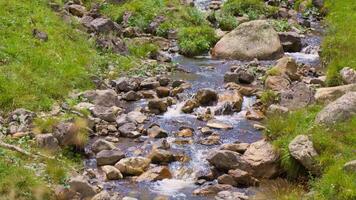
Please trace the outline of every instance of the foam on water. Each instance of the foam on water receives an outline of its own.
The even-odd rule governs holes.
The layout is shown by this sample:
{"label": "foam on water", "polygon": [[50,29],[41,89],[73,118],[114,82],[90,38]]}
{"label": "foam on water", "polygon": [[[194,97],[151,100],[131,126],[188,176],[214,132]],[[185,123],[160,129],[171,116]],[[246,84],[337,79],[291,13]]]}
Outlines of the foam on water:
{"label": "foam on water", "polygon": [[154,183],[150,189],[152,190],[150,191],[157,193],[161,195],[164,195],[172,197],[176,199],[179,199],[176,197],[184,197],[181,199],[184,199],[185,195],[180,191],[186,188],[191,188],[195,187],[194,181],[192,180],[172,179],[163,179],[165,180],[158,181]]}

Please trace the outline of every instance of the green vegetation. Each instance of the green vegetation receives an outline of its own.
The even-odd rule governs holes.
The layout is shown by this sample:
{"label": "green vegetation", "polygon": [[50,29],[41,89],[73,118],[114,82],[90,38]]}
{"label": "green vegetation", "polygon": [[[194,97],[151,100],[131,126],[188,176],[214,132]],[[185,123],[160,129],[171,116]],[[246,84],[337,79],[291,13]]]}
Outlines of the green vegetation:
{"label": "green vegetation", "polygon": [[318,161],[322,169],[323,175],[319,178],[312,179],[309,183],[312,191],[315,191],[314,199],[321,200],[327,199],[344,200],[356,199],[356,174],[351,174],[342,170],[343,163],[356,159],[356,155],[354,152],[356,145],[356,116],[347,122],[341,123],[332,127],[325,127],[313,124],[316,115],[320,109],[320,106],[314,106],[306,109],[299,110],[286,115],[281,115],[269,116],[267,123],[267,129],[266,136],[273,141],[274,144],[281,154],[281,164],[290,179],[294,179],[302,175],[307,176],[304,168],[289,155],[288,145],[292,139],[301,134],[306,134],[311,136],[314,146],[319,154]]}
{"label": "green vegetation", "polygon": [[215,14],[215,17],[219,25],[219,28],[224,31],[230,31],[234,29],[238,26],[238,24],[237,20],[235,16],[223,14],[219,12]]}
{"label": "green vegetation", "polygon": [[274,103],[279,100],[279,95],[275,92],[271,90],[267,90],[262,93],[260,98],[262,103],[267,106],[268,106]]}
{"label": "green vegetation", "polygon": [[326,19],[328,26],[328,31],[326,36],[324,39],[322,49],[322,55],[324,60],[327,64],[327,80],[329,85],[337,85],[341,83],[339,75],[339,71],[344,67],[350,67],[356,70],[356,11],[355,13],[356,5],[353,0],[345,0],[341,1],[333,0],[327,0],[326,3],[327,10],[329,10],[329,14],[327,15]]}
{"label": "green vegetation", "polygon": [[257,19],[262,15],[269,16],[277,11],[276,7],[266,6],[263,0],[229,0],[224,3],[224,4],[222,8],[222,12],[226,15],[239,16],[245,15],[249,16],[250,19]]}

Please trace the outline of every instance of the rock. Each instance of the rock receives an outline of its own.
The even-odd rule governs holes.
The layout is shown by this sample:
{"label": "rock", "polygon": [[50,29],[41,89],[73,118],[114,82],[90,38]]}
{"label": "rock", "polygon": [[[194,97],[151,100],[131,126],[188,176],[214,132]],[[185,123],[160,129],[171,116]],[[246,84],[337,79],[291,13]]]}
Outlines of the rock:
{"label": "rock", "polygon": [[343,169],[348,172],[352,173],[356,173],[356,160],[355,160],[348,162],[344,164]]}
{"label": "rock", "polygon": [[94,196],[96,194],[96,190],[95,190],[94,186],[90,185],[86,179],[82,176],[77,176],[71,178],[68,183],[70,187],[70,189],[76,192],[80,193],[81,197],[85,198],[89,198]]}
{"label": "rock", "polygon": [[133,175],[135,176],[140,175],[145,171],[146,171],[149,166],[150,162],[150,160],[146,158],[142,157],[131,157],[129,158],[124,158],[115,164],[115,167],[120,170],[121,173],[125,175]]}
{"label": "rock", "polygon": [[115,122],[116,118],[116,114],[120,111],[121,111],[121,108],[114,106],[108,107],[102,106],[98,106],[96,105],[91,111],[94,116],[108,122]]}
{"label": "rock", "polygon": [[84,15],[86,11],[85,7],[77,4],[73,4],[68,6],[68,11],[73,15],[79,17],[83,17],[83,15]]}
{"label": "rock", "polygon": [[187,100],[182,108],[182,112],[187,113],[191,113],[193,112],[195,108],[199,106],[198,103],[194,100]]}
{"label": "rock", "polygon": [[280,75],[278,76],[285,75],[291,79],[289,80],[296,81],[300,79],[300,78],[298,74],[297,75],[298,67],[298,66],[296,62],[292,57],[286,56],[278,60],[276,66],[271,69],[271,70],[276,71],[277,74],[273,74],[276,75]]}
{"label": "rock", "polygon": [[159,167],[155,167],[151,169],[150,169],[139,176],[136,181],[141,182],[145,181],[149,182],[172,178],[172,175],[167,166],[157,166]]}
{"label": "rock", "polygon": [[96,90],[95,93],[94,102],[96,106],[110,107],[115,106],[118,104],[118,96],[116,92],[113,90],[109,89],[107,90]]}
{"label": "rock", "polygon": [[114,150],[103,150],[99,152],[96,156],[97,165],[99,166],[108,165],[113,165],[125,157],[125,154],[121,151],[117,149],[112,149]]}
{"label": "rock", "polygon": [[48,34],[44,32],[37,29],[33,29],[32,32],[33,37],[38,39],[39,40],[44,41],[42,42],[47,42],[48,40]]}
{"label": "rock", "polygon": [[232,129],[233,127],[232,125],[218,120],[212,119],[214,120],[210,120],[207,122],[207,126],[211,128],[220,129]]}
{"label": "rock", "polygon": [[189,128],[185,128],[181,130],[177,133],[177,136],[182,137],[192,137],[193,135],[193,130]]}
{"label": "rock", "polygon": [[227,171],[231,169],[244,168],[248,167],[247,166],[247,163],[242,159],[240,154],[232,151],[226,150],[218,150],[213,152],[208,156],[208,158],[207,159],[209,163],[218,169],[223,171]]}
{"label": "rock", "polygon": [[141,85],[141,88],[146,89],[155,89],[160,86],[160,84],[156,79],[152,78],[148,78],[148,79],[143,80],[140,85]]}
{"label": "rock", "polygon": [[216,184],[212,185],[208,184],[207,185],[203,185],[203,186],[193,191],[193,194],[196,195],[200,195],[204,196],[217,194],[218,193],[222,191],[234,189],[233,188],[231,185],[221,184]]}
{"label": "rock", "polygon": [[168,86],[171,81],[168,77],[164,76],[159,76],[157,79],[161,87],[162,85],[163,87]]}
{"label": "rock", "polygon": [[163,113],[167,111],[168,105],[165,99],[153,99],[148,102],[148,107],[152,113],[159,114]]}
{"label": "rock", "polygon": [[290,83],[290,82],[287,78],[280,76],[268,76],[265,82],[265,85],[266,89],[270,89],[275,91],[279,91],[284,90],[284,89],[289,87]]}
{"label": "rock", "polygon": [[234,72],[226,72],[224,76],[224,82],[227,83],[231,82],[235,83],[239,83],[239,77],[238,73]]}
{"label": "rock", "polygon": [[109,165],[106,165],[102,167],[102,169],[106,176],[107,180],[115,180],[122,179],[123,177],[123,176],[119,170],[113,166]]}
{"label": "rock", "polygon": [[265,119],[265,117],[262,111],[251,109],[247,111],[246,114],[246,119],[256,121],[260,121],[264,119]]}
{"label": "rock", "polygon": [[175,158],[173,154],[169,151],[161,149],[155,149],[150,153],[149,158],[150,158],[152,163],[157,164],[167,164],[172,162],[175,161]]}
{"label": "rock", "polygon": [[138,111],[132,111],[127,114],[127,119],[131,122],[141,124],[145,122],[147,120],[147,116],[142,113]]}
{"label": "rock", "polygon": [[161,15],[157,16],[149,23],[149,24],[147,28],[147,32],[150,33],[155,34],[157,29],[160,25],[162,23],[165,21],[165,17]]}
{"label": "rock", "polygon": [[267,21],[263,20],[256,20],[241,24],[234,30],[224,36],[215,46],[212,50],[212,56],[216,58],[222,58],[242,60],[252,60],[256,58],[260,60],[267,60],[280,58],[283,54],[283,48],[280,41],[278,34],[274,29]]}
{"label": "rock", "polygon": [[239,92],[235,91],[227,91],[219,95],[219,99],[218,102],[221,103],[223,102],[228,103],[232,106],[232,111],[237,112],[241,111],[243,101],[243,97],[241,96]]}
{"label": "rock", "polygon": [[345,82],[343,83],[350,84],[356,84],[356,70],[353,69],[348,67],[343,68],[340,72],[340,75],[342,79]]}
{"label": "rock", "polygon": [[150,127],[147,131],[148,136],[152,138],[164,138],[168,136],[168,134],[165,130],[161,129],[158,125],[154,125]]}
{"label": "rock", "polygon": [[156,90],[157,95],[159,98],[168,97],[170,93],[170,89],[166,87],[157,87]]}
{"label": "rock", "polygon": [[237,90],[241,95],[246,96],[253,96],[256,92],[257,90],[255,88],[246,86],[238,85],[240,84],[230,82],[225,85],[225,88],[231,90]]}
{"label": "rock", "polygon": [[220,192],[215,196],[215,200],[247,200],[250,198],[244,194],[240,192],[223,191]]}
{"label": "rock", "polygon": [[200,144],[205,145],[219,145],[221,143],[220,140],[220,135],[216,133],[214,133],[206,138],[201,139],[199,142]]}
{"label": "rock", "polygon": [[171,62],[172,58],[172,56],[167,52],[163,51],[160,51],[156,52],[153,56],[153,58],[160,62]]}
{"label": "rock", "polygon": [[296,83],[293,83],[288,90],[285,90],[281,92],[280,97],[280,105],[289,109],[289,110],[293,110],[306,107],[307,106],[313,103],[314,103],[314,90],[304,83],[300,82]]}
{"label": "rock", "polygon": [[264,140],[261,140],[251,144],[244,154],[242,155],[241,159],[249,164],[249,168],[239,168],[247,171],[251,174],[258,178],[270,178],[276,176],[279,172],[279,163],[278,165],[279,156],[271,144]]}
{"label": "rock", "polygon": [[103,150],[111,150],[115,149],[115,145],[112,143],[103,139],[99,139],[97,140],[92,144],[91,149],[94,153],[97,153]]}
{"label": "rock", "polygon": [[210,106],[214,104],[218,100],[218,96],[216,92],[214,90],[206,88],[207,89],[202,89],[197,92],[194,98],[199,105],[204,106]]}
{"label": "rock", "polygon": [[112,81],[111,85],[116,88],[117,91],[120,92],[124,92],[135,91],[139,89],[139,82],[134,79],[130,79],[126,77],[122,77],[117,80],[113,81]]}
{"label": "rock", "polygon": [[109,19],[105,18],[97,18],[90,22],[91,27],[95,30],[95,31],[103,33],[112,31],[113,30],[115,26],[114,22]]}
{"label": "rock", "polygon": [[243,154],[246,151],[250,144],[246,143],[234,143],[230,144],[226,144],[222,145],[221,150],[227,150],[232,151]]}
{"label": "rock", "polygon": [[112,200],[111,196],[112,197],[107,191],[104,190],[94,196],[91,200]]}
{"label": "rock", "polygon": [[141,95],[138,93],[134,91],[130,91],[122,95],[122,99],[126,100],[127,101],[136,101],[141,99]]}
{"label": "rock", "polygon": [[251,84],[254,80],[255,76],[254,78],[254,74],[248,71],[244,70],[239,70],[241,71],[237,72],[238,80],[239,83],[246,84]]}
{"label": "rock", "polygon": [[273,104],[269,106],[267,112],[269,114],[285,114],[289,112],[289,109],[285,107],[279,105]]}
{"label": "rock", "polygon": [[345,85],[333,87],[320,88],[316,90],[315,97],[316,101],[321,103],[324,102],[331,102],[337,99],[345,94],[349,92],[356,92],[356,84],[348,84],[350,85]]}
{"label": "rock", "polygon": [[279,32],[278,34],[284,50],[286,52],[300,52],[302,49],[302,42],[301,37],[298,33],[294,32]]}
{"label": "rock", "polygon": [[349,119],[356,115],[356,92],[349,92],[328,105],[320,111],[316,117],[315,122],[319,124],[331,125],[337,122],[341,122]]}
{"label": "rock", "polygon": [[122,137],[132,138],[136,138],[140,136],[141,135],[138,131],[137,133],[137,128],[135,124],[133,123],[126,123],[124,124],[118,128],[119,131]]}
{"label": "rock", "polygon": [[200,130],[203,135],[209,135],[213,133],[213,131],[208,127],[202,127],[204,128],[200,128],[202,129]]}
{"label": "rock", "polygon": [[61,147],[59,147],[58,141],[52,134],[48,133],[49,134],[37,134],[36,137],[36,142],[38,147],[43,148],[50,150],[57,150]]}
{"label": "rock", "polygon": [[78,199],[81,197],[78,197],[78,193],[77,193],[69,188],[65,188],[65,187],[61,185],[57,185],[59,186],[56,186],[54,192],[56,200],[63,200],[74,199]]}
{"label": "rock", "polygon": [[238,169],[234,169],[236,170],[229,170],[228,174],[225,174],[218,177],[218,183],[222,184],[226,184],[231,185],[235,187],[257,186],[258,186],[259,182],[256,178],[252,177],[248,172]]}
{"label": "rock", "polygon": [[76,137],[77,133],[77,129],[73,123],[67,122],[60,122],[54,129],[53,135],[58,141],[60,146],[76,145],[77,143]]}
{"label": "rock", "polygon": [[316,174],[320,173],[319,172],[319,168],[317,167],[317,163],[316,158],[318,155],[316,151],[313,146],[313,142],[310,140],[308,136],[304,135],[298,135],[290,142],[288,147],[289,149],[290,155],[300,163],[307,169],[313,173]]}

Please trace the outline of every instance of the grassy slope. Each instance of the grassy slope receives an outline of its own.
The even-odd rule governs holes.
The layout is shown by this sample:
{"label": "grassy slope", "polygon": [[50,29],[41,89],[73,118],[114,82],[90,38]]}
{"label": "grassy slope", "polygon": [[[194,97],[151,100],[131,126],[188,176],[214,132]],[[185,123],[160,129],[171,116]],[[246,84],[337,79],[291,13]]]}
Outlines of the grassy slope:
{"label": "grassy slope", "polygon": [[354,0],[326,0],[327,7],[329,11],[327,18],[327,22],[329,26],[327,35],[324,40],[322,49],[324,58],[328,64],[327,72],[328,78],[328,83],[331,85],[335,85],[340,84],[339,71],[341,69],[344,67],[351,67],[356,69],[356,5]]}

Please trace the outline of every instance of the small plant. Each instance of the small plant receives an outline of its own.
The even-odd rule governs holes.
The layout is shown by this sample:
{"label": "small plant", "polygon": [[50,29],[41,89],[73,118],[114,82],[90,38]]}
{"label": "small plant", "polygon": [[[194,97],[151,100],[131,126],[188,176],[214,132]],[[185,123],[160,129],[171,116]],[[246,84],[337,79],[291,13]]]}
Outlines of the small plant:
{"label": "small plant", "polygon": [[270,6],[266,6],[263,1],[259,0],[227,0],[229,1],[225,2],[222,8],[222,12],[226,14],[231,14],[229,15],[237,16],[248,15],[250,19],[256,19],[261,15],[265,15],[269,16],[277,11],[276,8]]}
{"label": "small plant", "polygon": [[214,29],[208,26],[204,26],[200,27],[196,27],[189,27],[180,29],[178,35],[178,43],[180,50],[180,52],[184,55],[190,56],[194,56],[207,52],[210,48],[216,41],[217,40]]}
{"label": "small plant", "polygon": [[279,95],[275,92],[271,90],[267,90],[263,92],[260,98],[261,98],[261,102],[265,105],[268,106],[276,102],[277,100],[278,102]]}
{"label": "small plant", "polygon": [[158,49],[158,48],[155,44],[148,42],[141,42],[139,41],[135,42],[136,41],[129,43],[128,48],[131,55],[137,57],[142,58],[146,58],[153,54],[157,53]]}
{"label": "small plant", "polygon": [[52,133],[55,126],[59,123],[59,119],[54,117],[50,117],[48,118],[36,118],[34,121],[34,126],[35,126],[33,130],[35,134],[48,133]]}
{"label": "small plant", "polygon": [[231,15],[224,15],[220,13],[217,13],[216,15],[216,19],[218,23],[220,29],[224,31],[230,31],[234,29],[238,26],[238,23],[236,17]]}
{"label": "small plant", "polygon": [[286,20],[271,20],[270,22],[274,28],[277,32],[286,32],[291,30],[291,28],[292,28],[290,23]]}

